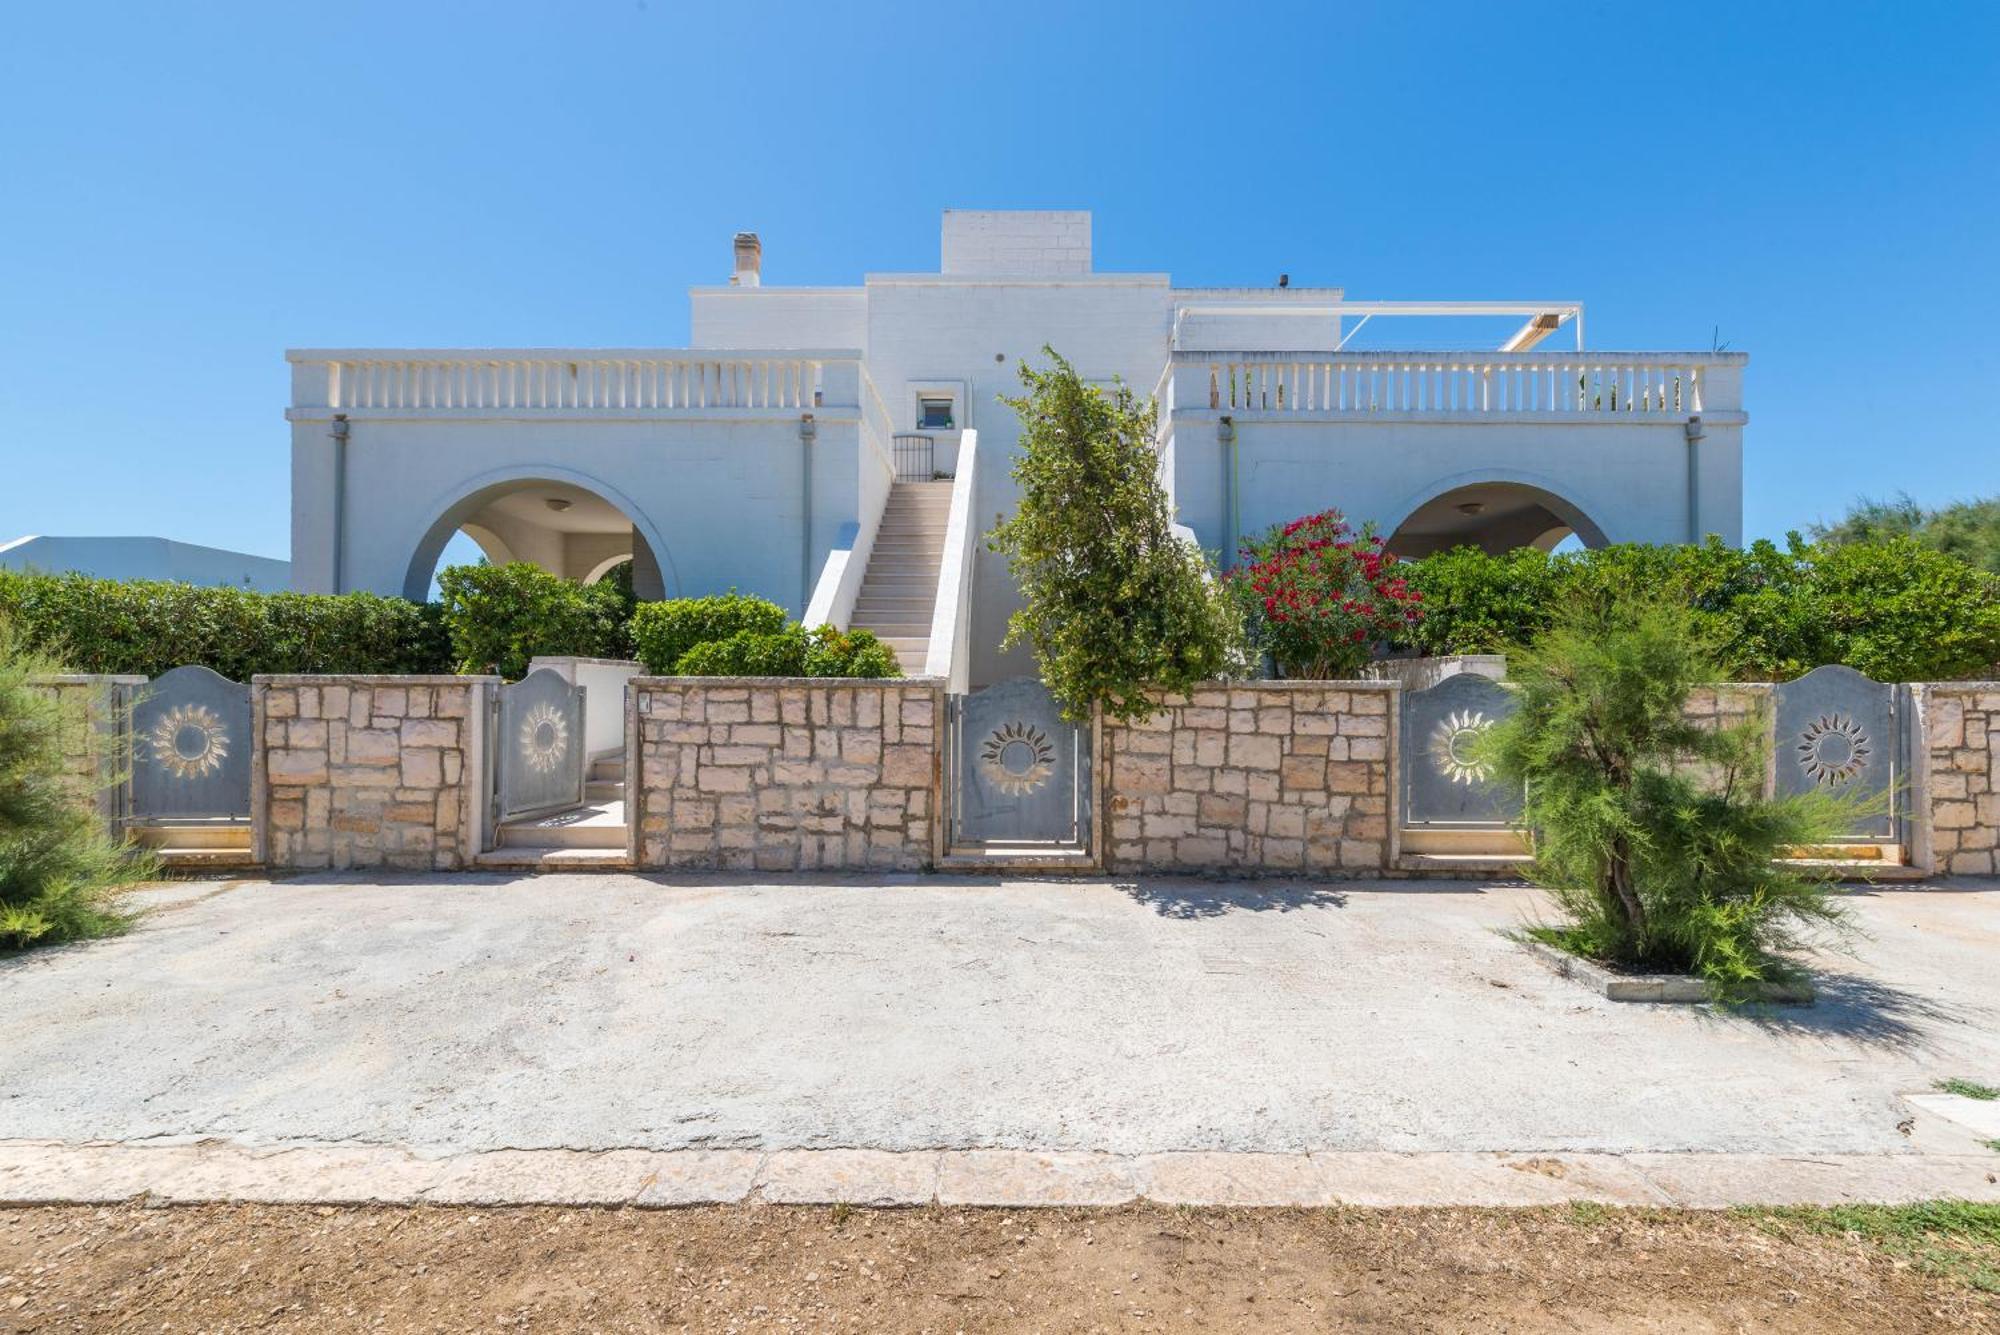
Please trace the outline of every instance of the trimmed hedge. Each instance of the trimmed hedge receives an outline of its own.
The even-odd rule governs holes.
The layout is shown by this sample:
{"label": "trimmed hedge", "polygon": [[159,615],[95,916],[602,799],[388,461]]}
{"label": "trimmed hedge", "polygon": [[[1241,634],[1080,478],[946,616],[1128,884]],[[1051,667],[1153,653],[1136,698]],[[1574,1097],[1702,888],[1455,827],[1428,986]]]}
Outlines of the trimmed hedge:
{"label": "trimmed hedge", "polygon": [[632,613],[631,636],[637,658],[652,675],[671,675],[684,655],[700,645],[727,640],[740,633],[771,635],[786,629],[785,609],[766,599],[732,592],[726,594],[643,603]]}
{"label": "trimmed hedge", "polygon": [[261,673],[438,673],[450,671],[450,645],[439,607],[365,593],[326,595],[257,592],[159,581],[113,581],[81,575],[0,571],[0,618],[10,622],[23,647],[56,660],[74,672],[158,675],[179,666],[199,663],[239,682]]}
{"label": "trimmed hedge", "polygon": [[1790,680],[1822,664],[1843,663],[1881,681],[1948,680],[1990,674],[2000,659],[2000,579],[1905,537],[1836,546],[1807,545],[1794,535],[1784,549],[1766,540],[1738,550],[1716,542],[1683,546],[1628,545],[1555,556],[1528,549],[1493,557],[1473,548],[1459,548],[1410,564],[1408,583],[1422,595],[1423,616],[1400,642],[1424,654],[1484,653],[1531,642],[1554,623],[1558,609],[1663,598],[1692,608],[1694,627],[1737,680]]}
{"label": "trimmed hedge", "polygon": [[450,635],[451,650],[458,671],[469,673],[495,672],[512,681],[526,675],[529,660],[538,655],[626,658],[630,649],[628,625],[630,609],[624,594],[612,583],[582,586],[524,561],[505,564],[450,567],[438,573],[444,621]]}
{"label": "trimmed hedge", "polygon": [[826,625],[808,631],[797,623],[775,632],[740,631],[728,638],[695,645],[676,661],[673,676],[752,676],[842,678],[889,678],[903,675],[893,653],[866,629],[843,632]]}

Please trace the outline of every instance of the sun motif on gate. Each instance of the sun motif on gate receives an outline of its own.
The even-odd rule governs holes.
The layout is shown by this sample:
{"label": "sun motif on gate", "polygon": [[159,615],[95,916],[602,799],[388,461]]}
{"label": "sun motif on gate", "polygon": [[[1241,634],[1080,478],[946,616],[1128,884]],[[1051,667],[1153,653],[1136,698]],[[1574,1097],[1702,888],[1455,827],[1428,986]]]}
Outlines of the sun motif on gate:
{"label": "sun motif on gate", "polygon": [[1055,770],[1055,748],[1045,734],[1028,723],[1011,722],[994,731],[982,744],[979,764],[991,782],[1004,793],[1024,796],[1048,784]]}
{"label": "sun motif on gate", "polygon": [[189,780],[204,777],[220,768],[229,755],[229,738],[221,718],[211,709],[199,704],[181,704],[167,711],[154,725],[148,735],[153,757],[160,766],[175,778]]}
{"label": "sun motif on gate", "polygon": [[1872,751],[1870,739],[1856,721],[1844,714],[1830,714],[1813,719],[1802,729],[1795,747],[1799,766],[1815,785],[1832,787],[1851,780],[1863,770]]}
{"label": "sun motif on gate", "polygon": [[567,751],[569,742],[569,726],[567,718],[551,704],[545,702],[534,705],[524,716],[519,731],[519,741],[524,760],[532,769],[542,773],[552,772],[561,762]]}
{"label": "sun motif on gate", "polygon": [[1486,781],[1492,775],[1490,766],[1475,759],[1472,749],[1474,741],[1494,724],[1481,711],[1465,710],[1447,715],[1433,731],[1429,751],[1439,771],[1452,782],[1470,785]]}

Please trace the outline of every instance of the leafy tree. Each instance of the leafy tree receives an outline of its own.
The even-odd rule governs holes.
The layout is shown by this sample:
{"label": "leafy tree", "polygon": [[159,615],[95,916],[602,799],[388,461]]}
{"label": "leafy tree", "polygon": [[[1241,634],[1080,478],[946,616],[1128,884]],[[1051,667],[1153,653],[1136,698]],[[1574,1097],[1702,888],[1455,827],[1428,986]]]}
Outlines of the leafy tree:
{"label": "leafy tree", "polygon": [[513,681],[525,675],[531,658],[541,655],[623,658],[629,646],[622,599],[614,585],[582,586],[523,561],[499,566],[463,566],[446,568],[438,576],[446,624],[460,672],[495,672]]}
{"label": "leafy tree", "polygon": [[1788,849],[1822,844],[1838,831],[1852,805],[1826,792],[1773,798],[1763,795],[1763,732],[1757,720],[1710,730],[1688,720],[1687,703],[1692,690],[1719,678],[1693,614],[1678,602],[1653,601],[1567,606],[1533,646],[1510,650],[1509,677],[1520,707],[1481,737],[1476,754],[1491,765],[1498,780],[1525,788],[1525,821],[1536,833],[1533,879],[1552,893],[1568,922],[1535,933],[1567,950],[1611,964],[1699,975],[1720,999],[1739,999],[1796,971],[1785,956],[1806,927],[1837,925],[1843,916],[1820,877],[1779,861]]}
{"label": "leafy tree", "polygon": [[1814,525],[1812,532],[1815,542],[1829,549],[1879,541],[1905,536],[1928,548],[1958,558],[1990,574],[2000,575],[2000,496],[1959,502],[1927,511],[1905,492],[1892,500],[1866,499],[1857,502],[1844,517],[1831,525]]}
{"label": "leafy tree", "polygon": [[1004,400],[1021,419],[1021,452],[1011,473],[1023,490],[1017,513],[989,533],[990,548],[1007,556],[1025,603],[1011,618],[1003,646],[1031,644],[1042,678],[1069,718],[1084,719],[1096,703],[1117,719],[1148,718],[1158,707],[1153,691],[1183,689],[1240,668],[1242,625],[1231,600],[1217,587],[1204,554],[1175,533],[1155,451],[1156,404],[1141,406],[1125,384],[1106,392],[1085,383],[1062,357],[1045,347],[1049,368],[1020,367],[1025,394]]}
{"label": "leafy tree", "polygon": [[0,620],[0,951],[120,932],[132,919],[116,905],[115,892],[151,874],[151,861],[111,841],[75,783],[64,774],[64,739],[68,730],[91,726],[86,718],[72,717],[55,696],[31,684],[33,676],[57,670],[51,662],[17,650],[8,624]]}

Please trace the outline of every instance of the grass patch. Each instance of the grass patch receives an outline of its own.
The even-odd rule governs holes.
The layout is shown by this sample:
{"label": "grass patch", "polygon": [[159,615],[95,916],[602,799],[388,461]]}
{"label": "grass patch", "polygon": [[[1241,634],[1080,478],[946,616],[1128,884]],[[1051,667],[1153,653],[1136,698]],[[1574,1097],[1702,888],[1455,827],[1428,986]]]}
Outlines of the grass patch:
{"label": "grass patch", "polygon": [[1938,1091],[1977,1100],[1988,1101],[2000,1099],[2000,1088],[1956,1078],[1936,1081],[1934,1087]]}
{"label": "grass patch", "polygon": [[1924,1273],[1954,1280],[1984,1293],[2000,1293],[2000,1205],[1944,1200],[1897,1206],[1858,1205],[1827,1207],[1740,1207],[1735,1213],[1780,1236],[1844,1236],[1867,1242]]}

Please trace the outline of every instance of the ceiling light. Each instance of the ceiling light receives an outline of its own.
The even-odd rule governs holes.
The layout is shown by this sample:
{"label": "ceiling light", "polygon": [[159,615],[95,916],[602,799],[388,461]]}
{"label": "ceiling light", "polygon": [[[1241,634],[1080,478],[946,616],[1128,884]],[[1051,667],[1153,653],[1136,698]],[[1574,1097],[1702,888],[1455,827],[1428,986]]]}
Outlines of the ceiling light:
{"label": "ceiling light", "polygon": [[1466,501],[1458,504],[1456,508],[1462,513],[1469,516],[1481,514],[1486,508],[1485,503],[1477,501]]}
{"label": "ceiling light", "polygon": [[558,513],[565,512],[572,508],[573,502],[567,498],[559,497],[549,497],[544,499],[546,506],[551,510]]}

